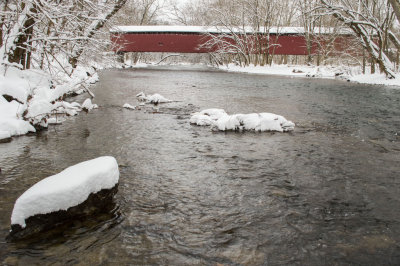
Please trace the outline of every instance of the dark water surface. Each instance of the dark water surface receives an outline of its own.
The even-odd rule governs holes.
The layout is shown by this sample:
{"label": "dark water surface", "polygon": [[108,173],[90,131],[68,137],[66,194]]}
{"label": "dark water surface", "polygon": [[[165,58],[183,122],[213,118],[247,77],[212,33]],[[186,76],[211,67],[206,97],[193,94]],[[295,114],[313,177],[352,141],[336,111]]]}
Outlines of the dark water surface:
{"label": "dark water surface", "polygon": [[[101,72],[99,83],[93,87],[99,109],[70,119],[61,125],[35,135],[16,138],[10,143],[0,145],[0,263],[7,265],[66,265],[138,265],[147,264],[190,265],[400,265],[400,90],[396,88],[353,84],[332,80],[308,79],[239,74],[188,68],[159,68],[155,69],[113,70]],[[120,185],[114,212],[89,221],[77,222],[70,228],[64,228],[58,235],[46,236],[31,242],[6,243],[13,205],[18,196],[36,182],[73,164],[104,155],[113,155],[120,164]],[[206,128],[189,125],[190,113],[206,108],[223,108],[229,113],[271,112],[280,114],[297,124],[294,133],[218,133]],[[121,107],[124,103],[136,104],[135,95],[141,91],[161,94],[167,98],[180,101],[159,106],[162,113],[126,110]]]}

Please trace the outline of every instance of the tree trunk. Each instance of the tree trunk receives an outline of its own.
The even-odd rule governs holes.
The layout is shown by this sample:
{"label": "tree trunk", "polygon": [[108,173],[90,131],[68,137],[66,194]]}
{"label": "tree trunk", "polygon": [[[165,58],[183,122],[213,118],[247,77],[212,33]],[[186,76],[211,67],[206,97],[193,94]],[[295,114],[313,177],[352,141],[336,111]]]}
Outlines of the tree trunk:
{"label": "tree trunk", "polygon": [[362,73],[365,74],[366,72],[366,59],[365,52],[363,49],[363,53],[362,68]]}
{"label": "tree trunk", "polygon": [[376,72],[375,65],[375,61],[372,57],[371,60],[371,74],[374,74]]}
{"label": "tree trunk", "polygon": [[[23,25],[21,34],[19,38],[18,37],[14,43],[15,47],[15,48],[12,54],[9,55],[8,60],[10,63],[14,63],[21,64],[25,70],[30,68],[31,50],[31,45],[30,40],[32,36],[33,32],[33,29],[35,21],[34,17],[28,14],[28,18]],[[32,8],[31,11],[34,11],[34,8]]]}
{"label": "tree trunk", "polygon": [[5,19],[5,13],[7,9],[8,1],[9,0],[3,0],[0,4],[0,36],[0,48],[3,44],[3,27]]}
{"label": "tree trunk", "polygon": [[[88,39],[92,38],[97,32],[97,31],[103,27],[107,20],[111,18],[114,14],[120,10],[122,6],[126,3],[127,0],[118,0],[114,5],[112,10],[101,18],[94,21],[92,23],[89,27],[84,33],[84,37]],[[72,54],[69,58],[68,60],[71,65],[73,69],[73,71],[76,69],[79,57],[81,56],[84,51],[84,46],[82,45],[77,48]]]}
{"label": "tree trunk", "polygon": [[0,48],[0,61],[1,59],[5,62],[15,63],[22,64],[26,67],[26,60],[29,59],[27,54],[28,42],[32,34],[35,21],[32,15],[35,11],[34,5],[31,3],[27,3],[20,14],[18,19],[9,32],[7,40],[3,40],[3,44]]}
{"label": "tree trunk", "polygon": [[398,0],[388,0],[392,7],[394,11],[398,21],[400,22],[400,1]]}

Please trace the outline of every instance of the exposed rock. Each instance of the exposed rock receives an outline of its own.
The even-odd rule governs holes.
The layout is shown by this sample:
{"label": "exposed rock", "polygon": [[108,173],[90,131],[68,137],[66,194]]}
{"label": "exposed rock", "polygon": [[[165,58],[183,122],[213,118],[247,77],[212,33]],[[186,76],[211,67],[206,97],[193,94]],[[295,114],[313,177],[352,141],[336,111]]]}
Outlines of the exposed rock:
{"label": "exposed rock", "polygon": [[78,205],[67,209],[44,214],[37,214],[26,219],[26,227],[24,228],[18,224],[12,224],[10,233],[6,240],[13,241],[24,239],[36,236],[40,233],[48,231],[69,222],[76,220],[88,219],[93,216],[102,213],[110,212],[115,206],[113,199],[118,190],[118,184],[110,189],[103,189],[96,193],[91,193],[85,201]]}
{"label": "exposed rock", "polygon": [[8,138],[6,138],[0,139],[0,143],[7,143],[12,141],[12,138],[10,137]]}
{"label": "exposed rock", "polygon": [[13,101],[17,101],[18,103],[23,104],[21,101],[16,98],[12,96],[7,94],[3,94],[2,96],[9,102]]}
{"label": "exposed rock", "polygon": [[297,69],[293,69],[293,71],[291,72],[296,73],[304,73],[304,71]]}
{"label": "exposed rock", "polygon": [[5,131],[0,131],[0,143],[6,143],[11,141],[12,140],[11,135],[9,132]]}

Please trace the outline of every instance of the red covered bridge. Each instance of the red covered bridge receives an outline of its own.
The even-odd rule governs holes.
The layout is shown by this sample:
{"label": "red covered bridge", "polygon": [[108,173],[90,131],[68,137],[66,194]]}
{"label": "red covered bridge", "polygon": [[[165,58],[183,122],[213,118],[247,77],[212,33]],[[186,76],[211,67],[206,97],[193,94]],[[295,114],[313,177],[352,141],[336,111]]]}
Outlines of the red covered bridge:
{"label": "red covered bridge", "polygon": [[[238,30],[234,31],[224,30],[218,29],[214,27],[210,28],[197,26],[116,26],[111,31],[111,40],[113,44],[113,51],[120,53],[129,52],[160,52],[183,53],[205,53],[214,52],[220,48],[216,45],[206,46],[203,45],[214,37],[219,35],[230,36],[232,37],[224,37],[227,42],[231,44],[235,42],[231,35],[236,35],[236,37],[241,39],[246,38],[263,38],[265,43],[267,42],[266,34],[261,32],[245,31]],[[263,45],[268,48],[270,53],[281,55],[308,55],[307,46],[303,28],[297,27],[281,27],[283,28],[269,30],[269,45]],[[344,50],[350,36],[348,33],[342,33],[333,43],[335,50]],[[316,54],[320,48],[324,46],[328,42],[324,38],[318,37],[319,39],[316,38],[312,45],[311,53]],[[260,49],[249,48],[249,53],[254,53]],[[317,36],[329,36],[328,31]]]}

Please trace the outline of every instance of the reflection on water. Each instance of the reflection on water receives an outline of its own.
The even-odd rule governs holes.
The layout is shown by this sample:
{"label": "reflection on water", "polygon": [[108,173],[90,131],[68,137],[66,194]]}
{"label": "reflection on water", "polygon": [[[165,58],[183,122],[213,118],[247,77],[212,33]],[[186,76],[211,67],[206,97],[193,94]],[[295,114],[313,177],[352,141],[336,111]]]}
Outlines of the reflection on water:
{"label": "reflection on water", "polygon": [[[201,264],[254,265],[266,264],[273,265],[299,264],[304,265],[360,264],[395,265],[400,263],[399,171],[400,167],[400,89],[352,84],[338,81],[236,74],[202,69],[148,69],[103,71],[99,84],[93,89],[99,109],[70,119],[62,125],[36,135],[20,137],[0,146],[0,260],[2,264],[125,264],[160,264],[183,265]],[[73,164],[103,155],[115,155],[120,165],[121,179],[116,201],[118,206],[112,214],[79,222],[51,237],[44,236],[28,243],[5,243],[12,207],[17,197],[32,184]],[[222,108],[229,113],[271,112],[284,116],[298,125],[293,133],[217,133],[203,127],[191,126],[188,122],[190,113],[211,107]],[[124,103],[135,104],[135,95],[140,92],[157,93],[178,101],[160,106],[161,115],[149,110],[132,111],[121,108]]]}

